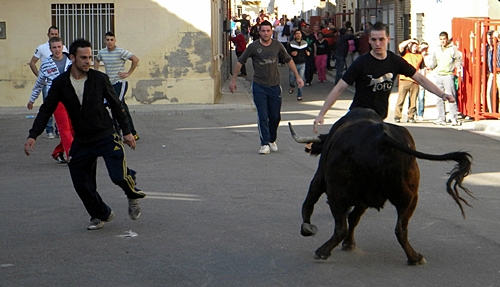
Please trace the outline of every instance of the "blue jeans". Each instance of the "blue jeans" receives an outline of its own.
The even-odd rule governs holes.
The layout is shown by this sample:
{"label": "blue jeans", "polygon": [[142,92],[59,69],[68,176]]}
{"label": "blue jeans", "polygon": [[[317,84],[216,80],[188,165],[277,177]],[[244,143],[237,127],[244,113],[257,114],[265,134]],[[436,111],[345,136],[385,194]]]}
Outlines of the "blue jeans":
{"label": "blue jeans", "polygon": [[[296,67],[299,75],[304,81],[304,77],[306,66],[306,64],[304,63],[302,64],[296,64]],[[296,79],[295,75],[290,69],[289,72],[289,84],[291,88],[295,87]],[[302,95],[302,88],[299,88],[298,91],[298,95],[296,96],[301,97]]]}
{"label": "blue jeans", "polygon": [[280,112],[282,103],[281,90],[281,86],[266,86],[253,82],[252,85],[253,100],[257,110],[258,120],[258,128],[260,137],[261,145],[267,145],[271,142],[275,142],[277,138],[277,131],[281,118]]}
{"label": "blue jeans", "polygon": [[346,58],[341,56],[335,56],[336,64],[336,74],[335,85],[339,82],[342,77],[345,67],[346,62]]}
{"label": "blue jeans", "polygon": [[425,94],[426,90],[422,87],[420,87],[420,88],[417,99],[417,116],[422,117],[423,117],[425,105]]}
{"label": "blue jeans", "polygon": [[[48,121],[46,127],[46,133],[52,133],[54,132],[53,123],[53,116],[51,116]],[[47,86],[46,84],[42,89],[42,99],[45,100],[48,95],[48,91]]]}

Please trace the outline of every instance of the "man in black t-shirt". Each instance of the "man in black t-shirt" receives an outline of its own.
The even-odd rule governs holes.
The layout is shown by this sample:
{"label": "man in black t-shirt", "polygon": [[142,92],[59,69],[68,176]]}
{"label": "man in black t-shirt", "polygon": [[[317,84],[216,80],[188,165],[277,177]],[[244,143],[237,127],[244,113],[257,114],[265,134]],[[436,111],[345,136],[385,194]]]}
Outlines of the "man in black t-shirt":
{"label": "man in black t-shirt", "polygon": [[345,89],[350,85],[355,85],[355,93],[350,109],[359,108],[369,108],[374,110],[380,115],[382,119],[386,119],[388,112],[388,100],[394,83],[399,73],[412,78],[427,90],[452,103],[455,101],[453,96],[445,93],[426,78],[419,73],[409,64],[402,58],[387,50],[388,43],[390,40],[388,26],[378,21],[372,28],[369,33],[369,40],[372,50],[368,53],[362,56],[358,57],[328,95],[320,112],[314,121],[313,128],[317,134],[317,124],[323,124],[325,114],[329,109],[337,100]]}

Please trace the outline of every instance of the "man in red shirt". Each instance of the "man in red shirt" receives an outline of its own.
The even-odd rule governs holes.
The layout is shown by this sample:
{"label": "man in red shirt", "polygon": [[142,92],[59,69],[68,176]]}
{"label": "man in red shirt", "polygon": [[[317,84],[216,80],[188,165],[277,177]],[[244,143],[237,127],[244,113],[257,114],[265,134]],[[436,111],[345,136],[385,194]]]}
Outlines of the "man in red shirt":
{"label": "man in red shirt", "polygon": [[333,67],[331,65],[331,56],[333,51],[334,51],[336,40],[338,36],[337,34],[337,30],[333,24],[334,23],[330,21],[329,23],[328,21],[327,27],[321,30],[322,33],[324,37],[328,43],[328,47],[329,47],[327,55],[327,69],[332,71]]}
{"label": "man in red shirt", "polygon": [[[231,37],[231,41],[235,44],[235,50],[237,57],[240,57],[242,54],[246,49],[246,40],[239,29],[236,29],[235,32],[236,36],[235,37]],[[240,74],[238,76],[242,77],[246,77],[247,76],[246,71],[246,66],[247,65],[243,64],[240,70]]]}

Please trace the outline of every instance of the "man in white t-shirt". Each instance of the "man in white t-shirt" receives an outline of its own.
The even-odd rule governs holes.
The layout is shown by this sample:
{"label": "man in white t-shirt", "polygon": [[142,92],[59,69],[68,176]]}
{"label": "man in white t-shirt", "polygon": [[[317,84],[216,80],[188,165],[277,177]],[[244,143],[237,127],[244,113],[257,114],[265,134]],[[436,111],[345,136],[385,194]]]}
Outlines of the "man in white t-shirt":
{"label": "man in white t-shirt", "polygon": [[[39,70],[36,65],[39,59],[42,63],[46,59],[50,57],[53,54],[50,50],[49,40],[37,47],[34,54],[31,59],[29,65],[32,71],[37,78],[39,74]],[[52,124],[53,118],[51,117],[48,122],[46,128],[47,138],[52,139],[54,138],[54,129]],[[49,39],[53,37],[59,37],[59,29],[55,26],[51,26],[48,30],[47,35]],[[46,85],[42,90],[42,97],[44,101],[47,96],[48,90]],[[68,53],[66,46],[63,46],[63,52]]]}

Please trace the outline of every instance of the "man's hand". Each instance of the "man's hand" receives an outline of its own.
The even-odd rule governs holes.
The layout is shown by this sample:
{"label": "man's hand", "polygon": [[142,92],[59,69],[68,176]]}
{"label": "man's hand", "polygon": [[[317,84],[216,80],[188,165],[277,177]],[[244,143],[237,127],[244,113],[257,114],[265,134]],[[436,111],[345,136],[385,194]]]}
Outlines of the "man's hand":
{"label": "man's hand", "polygon": [[298,55],[298,52],[297,51],[293,51],[289,54],[294,57]]}
{"label": "man's hand", "polygon": [[134,151],[136,147],[136,142],[133,135],[132,134],[128,134],[123,136],[123,142],[133,149]]}
{"label": "man's hand", "polygon": [[24,151],[27,156],[29,156],[31,152],[35,151],[34,150],[34,147],[36,140],[32,138],[28,138],[25,144],[24,145]]}
{"label": "man's hand", "polygon": [[33,109],[33,105],[34,103],[30,101],[27,103],[27,107],[30,111],[31,110]]}
{"label": "man's hand", "polygon": [[446,100],[451,103],[455,103],[455,99],[452,95],[444,94],[442,97],[443,100]]}
{"label": "man's hand", "polygon": [[296,80],[297,86],[298,88],[302,88],[304,85],[304,84],[303,80],[299,77],[298,76]]}
{"label": "man's hand", "polygon": [[125,72],[118,72],[118,76],[122,79],[124,79],[128,77],[129,77],[129,73]]}
{"label": "man's hand", "polygon": [[229,88],[231,93],[235,93],[233,92],[236,91],[237,87],[236,80],[231,79],[233,80],[230,81]]}
{"label": "man's hand", "polygon": [[324,117],[319,115],[318,115],[314,121],[313,124],[313,129],[314,133],[318,134],[317,126],[321,124],[323,124],[324,120]]}

